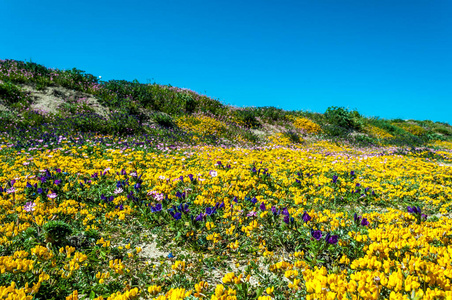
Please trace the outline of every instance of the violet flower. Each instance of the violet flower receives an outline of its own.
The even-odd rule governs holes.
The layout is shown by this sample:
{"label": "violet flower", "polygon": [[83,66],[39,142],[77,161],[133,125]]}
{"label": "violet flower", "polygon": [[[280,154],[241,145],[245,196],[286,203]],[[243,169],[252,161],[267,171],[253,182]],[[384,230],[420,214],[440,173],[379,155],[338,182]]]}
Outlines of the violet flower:
{"label": "violet flower", "polygon": [[338,176],[334,175],[332,181],[334,183],[336,183],[338,179]]}
{"label": "violet flower", "polygon": [[328,244],[333,244],[331,245],[337,244],[338,240],[338,236],[336,235],[332,235],[331,237],[330,233],[328,233],[325,239]]}
{"label": "violet flower", "polygon": [[206,215],[210,216],[216,212],[216,209],[215,208],[207,207],[206,210]]}
{"label": "violet flower", "polygon": [[364,226],[368,226],[369,224],[368,220],[366,219],[368,218],[362,218],[361,225]]}
{"label": "violet flower", "polygon": [[202,221],[205,215],[202,213],[200,213],[195,219],[195,221]]}
{"label": "violet flower", "polygon": [[175,212],[171,211],[170,213],[172,217],[176,220],[177,220],[181,219],[182,215],[180,212],[173,213]]}
{"label": "violet flower", "polygon": [[315,230],[315,232],[312,228],[311,231],[311,233],[312,237],[316,239],[318,242],[322,237],[322,232],[319,230]]}
{"label": "violet flower", "polygon": [[302,216],[302,220],[306,223],[311,220],[311,216],[309,216],[309,214],[305,211]]}
{"label": "violet flower", "polygon": [[286,224],[289,224],[290,220],[290,219],[289,215],[286,215],[283,220]]}
{"label": "violet flower", "polygon": [[160,212],[162,209],[162,205],[160,203],[156,204],[153,208],[153,206],[151,206],[151,212]]}

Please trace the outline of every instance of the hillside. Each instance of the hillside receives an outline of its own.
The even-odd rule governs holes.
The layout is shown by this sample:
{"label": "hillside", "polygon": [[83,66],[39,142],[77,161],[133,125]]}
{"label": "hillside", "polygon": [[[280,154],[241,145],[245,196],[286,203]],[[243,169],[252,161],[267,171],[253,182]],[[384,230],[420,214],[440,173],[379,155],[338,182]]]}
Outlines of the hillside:
{"label": "hillside", "polygon": [[[323,140],[363,147],[393,146],[418,147],[447,145],[452,139],[452,126],[445,123],[428,121],[370,118],[362,116],[358,112],[339,107],[331,107],[323,114],[300,111],[288,111],[272,107],[260,107],[238,108],[223,104],[219,101],[186,89],[182,89],[168,85],[138,83],[121,80],[101,81],[96,77],[75,68],[71,70],[58,70],[50,69],[36,63],[8,60],[0,61],[0,124],[10,138],[9,142],[18,147],[35,145],[37,140],[57,143],[59,135],[77,134],[83,139],[94,133],[115,136],[134,136],[142,142],[150,136],[158,137],[158,143],[177,145],[224,145],[228,146],[241,145],[253,146],[276,145],[292,146],[307,145]],[[31,127],[35,129],[27,132],[27,143],[22,133]]]}
{"label": "hillside", "polygon": [[49,69],[34,62],[0,61],[0,299],[53,300],[106,299],[201,300],[372,299],[450,299],[452,295],[452,128],[449,124],[426,121],[367,118],[345,108],[331,107],[323,114],[278,109],[273,107],[253,108],[236,108],[191,91],[164,85],[122,81],[100,82],[96,77],[76,69],[65,71]]}

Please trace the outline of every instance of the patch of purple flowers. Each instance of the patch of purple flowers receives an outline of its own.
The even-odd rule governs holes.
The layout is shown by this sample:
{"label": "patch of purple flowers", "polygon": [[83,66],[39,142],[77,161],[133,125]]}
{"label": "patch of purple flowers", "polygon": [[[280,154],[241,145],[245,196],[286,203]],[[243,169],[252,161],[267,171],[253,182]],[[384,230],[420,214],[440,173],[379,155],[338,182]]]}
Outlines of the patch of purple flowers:
{"label": "patch of purple flowers", "polygon": [[311,234],[313,238],[315,238],[318,242],[322,237],[322,232],[319,230],[315,230],[311,229]]}

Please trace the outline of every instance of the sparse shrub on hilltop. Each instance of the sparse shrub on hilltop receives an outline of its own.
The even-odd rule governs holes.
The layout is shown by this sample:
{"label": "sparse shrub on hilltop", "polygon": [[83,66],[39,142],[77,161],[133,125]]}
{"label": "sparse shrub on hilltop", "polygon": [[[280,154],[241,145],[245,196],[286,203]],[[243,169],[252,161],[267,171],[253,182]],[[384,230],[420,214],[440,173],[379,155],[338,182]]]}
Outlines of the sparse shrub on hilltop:
{"label": "sparse shrub on hilltop", "polygon": [[256,111],[252,109],[244,108],[246,109],[238,109],[234,111],[234,116],[237,121],[247,127],[252,128],[256,128],[260,126],[260,124],[256,117]]}
{"label": "sparse shrub on hilltop", "polygon": [[330,124],[342,127],[346,130],[357,130],[357,131],[361,130],[363,126],[362,119],[361,115],[355,110],[350,112],[347,108],[339,107],[332,106],[327,109],[325,113],[325,117]]}

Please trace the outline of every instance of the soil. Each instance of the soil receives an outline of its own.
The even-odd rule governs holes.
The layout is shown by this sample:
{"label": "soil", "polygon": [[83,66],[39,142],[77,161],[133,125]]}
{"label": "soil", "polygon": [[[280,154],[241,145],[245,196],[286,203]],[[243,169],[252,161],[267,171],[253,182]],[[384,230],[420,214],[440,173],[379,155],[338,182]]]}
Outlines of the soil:
{"label": "soil", "polygon": [[39,110],[55,114],[59,111],[60,105],[66,102],[70,99],[75,100],[84,99],[87,103],[94,111],[96,113],[102,116],[107,117],[109,109],[99,104],[99,102],[93,95],[77,91],[75,91],[62,87],[47,87],[42,90],[37,90],[34,86],[21,84],[21,88],[25,91],[30,93],[30,95],[33,100],[33,104],[31,105],[31,109],[35,110]]}

